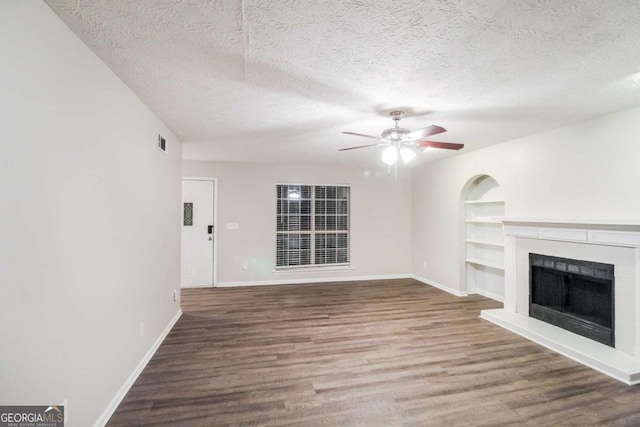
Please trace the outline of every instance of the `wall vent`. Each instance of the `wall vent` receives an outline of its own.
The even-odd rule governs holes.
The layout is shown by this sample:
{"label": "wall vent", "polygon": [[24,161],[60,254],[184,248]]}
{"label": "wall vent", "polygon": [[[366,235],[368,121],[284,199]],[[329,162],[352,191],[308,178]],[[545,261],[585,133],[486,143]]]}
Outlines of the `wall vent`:
{"label": "wall vent", "polygon": [[165,152],[167,151],[166,142],[165,138],[161,135],[159,133],[158,138],[158,147],[161,151]]}

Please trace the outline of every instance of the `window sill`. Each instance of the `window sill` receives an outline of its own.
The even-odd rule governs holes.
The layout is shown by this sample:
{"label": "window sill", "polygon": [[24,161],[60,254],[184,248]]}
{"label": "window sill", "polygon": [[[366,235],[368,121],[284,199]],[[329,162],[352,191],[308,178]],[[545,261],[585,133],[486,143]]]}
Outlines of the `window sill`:
{"label": "window sill", "polygon": [[312,273],[320,273],[338,271],[350,271],[354,269],[349,265],[345,265],[343,266],[337,266],[315,267],[298,267],[274,270],[272,274],[289,274]]}

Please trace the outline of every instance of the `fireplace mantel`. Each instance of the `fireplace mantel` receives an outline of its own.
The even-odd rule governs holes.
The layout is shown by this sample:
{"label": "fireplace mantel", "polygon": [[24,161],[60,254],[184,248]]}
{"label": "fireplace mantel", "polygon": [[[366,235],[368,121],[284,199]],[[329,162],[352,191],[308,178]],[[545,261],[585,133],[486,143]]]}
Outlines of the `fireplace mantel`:
{"label": "fireplace mantel", "polygon": [[582,242],[586,243],[630,247],[640,247],[640,220],[573,220],[541,219],[501,218],[504,228],[504,234],[508,236],[563,241]]}
{"label": "fireplace mantel", "polygon": [[625,227],[635,228],[636,230],[640,230],[640,220],[608,219],[568,219],[546,218],[529,218],[507,217],[503,217],[499,219],[505,224],[519,224],[536,226],[536,225],[556,227],[569,226],[578,226],[598,228]]}
{"label": "fireplace mantel", "polygon": [[[640,384],[640,220],[600,219],[546,219],[501,217],[505,239],[505,296],[503,309],[482,311],[481,317],[628,384]],[[559,245],[565,250],[575,247],[578,252],[585,249],[606,254],[617,251],[625,251],[627,255],[632,254],[633,261],[622,279],[632,305],[628,304],[623,318],[627,320],[626,351],[615,349],[529,317],[522,301],[528,299],[528,283],[522,283],[528,275],[528,266],[522,262],[522,254],[530,245],[540,245],[555,247]],[[579,255],[572,258],[580,259]]]}

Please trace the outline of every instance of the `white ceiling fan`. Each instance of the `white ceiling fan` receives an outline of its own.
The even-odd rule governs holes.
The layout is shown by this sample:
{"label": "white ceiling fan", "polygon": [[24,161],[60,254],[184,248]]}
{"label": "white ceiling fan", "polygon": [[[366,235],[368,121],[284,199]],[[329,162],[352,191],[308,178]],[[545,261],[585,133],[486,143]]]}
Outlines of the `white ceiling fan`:
{"label": "white ceiling fan", "polygon": [[440,149],[459,150],[463,148],[465,144],[430,141],[423,139],[430,136],[445,132],[447,130],[439,126],[433,125],[412,132],[411,130],[399,127],[399,122],[404,115],[404,111],[395,110],[389,113],[395,123],[394,127],[384,130],[379,137],[352,132],[343,132],[341,133],[374,139],[380,141],[377,143],[340,149],[339,151],[344,151],[368,147],[382,146],[386,147],[382,154],[382,159],[387,165],[394,165],[400,156],[405,164],[409,162],[416,156],[416,148],[433,148]]}

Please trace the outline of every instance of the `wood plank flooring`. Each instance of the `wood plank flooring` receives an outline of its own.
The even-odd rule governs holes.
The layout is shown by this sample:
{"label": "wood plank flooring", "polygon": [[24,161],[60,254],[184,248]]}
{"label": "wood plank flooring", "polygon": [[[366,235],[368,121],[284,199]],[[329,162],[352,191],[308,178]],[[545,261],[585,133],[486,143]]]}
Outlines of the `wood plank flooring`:
{"label": "wood plank flooring", "polygon": [[315,426],[486,425],[640,425],[640,386],[629,387],[479,318],[480,309],[501,307],[497,302],[478,296],[459,298],[410,279],[396,280],[239,288],[182,290],[183,315],[111,418],[109,426],[164,425],[168,426],[283,425]]}

